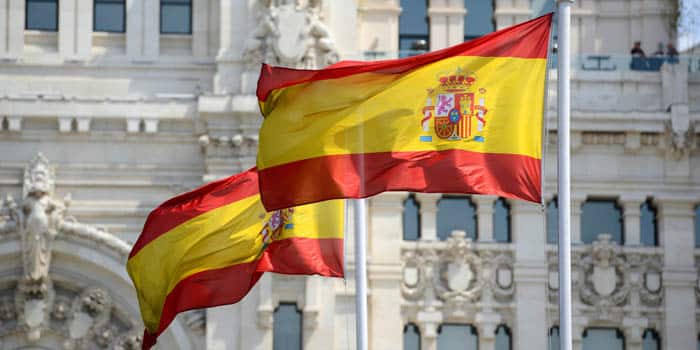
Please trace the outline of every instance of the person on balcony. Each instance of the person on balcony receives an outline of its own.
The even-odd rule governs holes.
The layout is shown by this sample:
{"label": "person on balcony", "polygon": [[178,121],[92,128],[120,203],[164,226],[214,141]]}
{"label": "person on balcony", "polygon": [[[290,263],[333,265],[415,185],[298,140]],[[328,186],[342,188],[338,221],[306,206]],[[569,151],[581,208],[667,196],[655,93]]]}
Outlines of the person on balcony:
{"label": "person on balcony", "polygon": [[633,47],[630,52],[632,56],[632,61],[630,65],[630,69],[635,70],[649,70],[646,60],[646,56],[641,46],[641,41],[635,41]]}
{"label": "person on balcony", "polygon": [[675,45],[669,42],[666,47],[666,50],[667,62],[671,64],[677,64],[679,61],[679,53],[675,47]]}

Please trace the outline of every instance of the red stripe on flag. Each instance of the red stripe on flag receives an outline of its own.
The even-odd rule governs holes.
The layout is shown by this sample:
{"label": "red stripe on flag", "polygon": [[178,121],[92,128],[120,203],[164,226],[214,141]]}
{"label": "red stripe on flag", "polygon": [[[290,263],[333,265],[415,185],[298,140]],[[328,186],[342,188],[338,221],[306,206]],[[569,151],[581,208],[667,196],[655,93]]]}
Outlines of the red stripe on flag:
{"label": "red stripe on flag", "polygon": [[[259,170],[259,179],[263,193],[261,197],[268,211],[325,200],[341,198],[361,198],[371,196],[384,191],[408,191],[442,193],[467,193],[480,194],[487,193],[509,198],[520,199],[540,203],[541,160],[523,155],[482,153],[460,150],[409,152],[388,152],[360,154],[333,155],[303,160]],[[360,164],[364,164],[364,172],[365,179],[364,192],[361,193]],[[285,192],[275,191],[265,192],[265,188],[287,188]],[[265,182],[275,183],[275,186],[265,186]]]}
{"label": "red stripe on flag", "polygon": [[361,61],[342,62],[319,70],[303,70],[270,66],[266,64],[262,64],[257,90],[258,101],[265,101],[272,90],[307,82],[313,81],[339,78],[355,74],[371,72],[386,74],[396,74],[403,73],[427,64],[450,57],[461,56],[540,58],[546,59],[552,15],[551,13],[540,17],[481,37],[452,47],[420,55],[399,59],[367,62]]}

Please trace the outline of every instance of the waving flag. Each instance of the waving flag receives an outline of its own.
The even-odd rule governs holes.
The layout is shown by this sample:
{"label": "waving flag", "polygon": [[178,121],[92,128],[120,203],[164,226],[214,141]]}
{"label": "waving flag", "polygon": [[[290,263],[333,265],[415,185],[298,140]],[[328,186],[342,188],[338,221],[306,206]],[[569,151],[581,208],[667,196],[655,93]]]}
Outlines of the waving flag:
{"label": "waving flag", "polygon": [[265,118],[260,131],[258,163],[262,201],[267,209],[271,210],[336,198],[362,198],[386,191],[402,191],[489,194],[538,202],[541,198],[542,127],[547,54],[551,19],[550,14],[447,49],[408,58],[373,62],[343,62],[321,70],[299,70],[263,65],[257,91],[260,108]]}
{"label": "waving flag", "polygon": [[260,202],[256,169],[214,182],[166,201],[150,213],[142,231],[129,256],[127,268],[136,288],[142,316],[146,328],[142,348],[149,349],[179,312],[197,308],[209,307],[235,303],[244,297],[265,271],[289,274],[315,274],[338,277],[343,277],[343,248],[344,210],[342,201],[330,201],[267,213]]}

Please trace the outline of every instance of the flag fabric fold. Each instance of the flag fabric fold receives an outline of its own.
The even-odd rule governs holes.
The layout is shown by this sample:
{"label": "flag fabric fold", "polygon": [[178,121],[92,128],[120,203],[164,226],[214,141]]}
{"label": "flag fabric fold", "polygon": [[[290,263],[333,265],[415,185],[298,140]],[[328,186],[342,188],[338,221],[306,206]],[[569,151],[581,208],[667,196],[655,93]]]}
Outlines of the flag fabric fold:
{"label": "flag fabric fold", "polygon": [[127,264],[127,269],[136,289],[145,329],[142,348],[149,349],[180,311],[235,303],[243,298],[265,272],[343,277],[343,244],[344,212],[343,201],[330,201],[267,213],[259,200],[257,170],[252,170],[211,183],[166,201],[150,213],[139,238],[132,249]]}
{"label": "flag fabric fold", "polygon": [[490,194],[536,202],[541,200],[541,170],[544,97],[550,30],[552,15],[547,15],[443,50],[401,59],[370,62],[344,62],[319,70],[300,70],[263,65],[258,83],[257,96],[264,119],[260,132],[257,164],[260,180],[260,192],[265,209],[272,210],[336,198],[363,198],[385,191],[404,191],[479,194]]}

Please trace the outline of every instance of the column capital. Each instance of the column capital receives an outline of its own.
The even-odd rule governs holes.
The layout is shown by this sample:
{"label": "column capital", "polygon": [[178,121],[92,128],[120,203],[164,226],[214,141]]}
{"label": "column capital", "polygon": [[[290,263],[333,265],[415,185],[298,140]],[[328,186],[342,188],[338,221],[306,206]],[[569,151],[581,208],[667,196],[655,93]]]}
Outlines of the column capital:
{"label": "column capital", "polygon": [[660,217],[693,217],[695,207],[697,204],[697,198],[689,197],[670,197],[660,196],[662,197],[657,197],[655,202],[658,207]]}
{"label": "column capital", "polygon": [[436,210],[437,206],[437,202],[441,199],[442,195],[438,193],[415,193],[415,197],[419,202],[421,206],[421,210],[426,209],[431,209]]}
{"label": "column capital", "polygon": [[539,214],[543,212],[543,209],[541,204],[517,200],[509,202],[509,203],[512,214]]}
{"label": "column capital", "polygon": [[408,198],[409,194],[405,192],[384,192],[380,194],[375,196],[374,196],[369,199],[372,207],[387,208],[396,208],[397,203],[400,209],[402,202]]}

